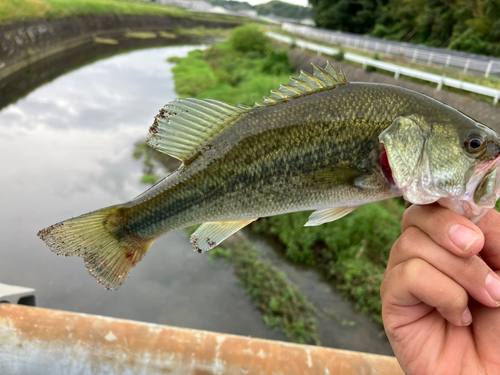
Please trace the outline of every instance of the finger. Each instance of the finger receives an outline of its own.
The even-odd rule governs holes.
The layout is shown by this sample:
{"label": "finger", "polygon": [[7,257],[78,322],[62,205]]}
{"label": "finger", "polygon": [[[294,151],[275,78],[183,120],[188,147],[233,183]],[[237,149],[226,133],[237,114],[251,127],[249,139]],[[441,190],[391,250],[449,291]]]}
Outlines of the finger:
{"label": "finger", "polygon": [[428,235],[438,244],[458,256],[465,257],[471,256],[476,254],[482,249],[484,242],[484,236],[480,229],[470,221],[464,217],[446,208],[436,205],[424,205],[426,206],[413,205],[404,212],[402,225],[403,231],[412,226],[419,228]]}
{"label": "finger", "polygon": [[494,363],[498,362],[498,348],[500,348],[500,309],[490,309],[483,306],[472,300],[471,300],[469,304],[470,309],[474,317],[474,325],[475,339],[476,347],[478,353],[481,353],[481,357]]}
{"label": "finger", "polygon": [[444,319],[457,326],[469,325],[473,319],[468,306],[468,296],[466,290],[453,280],[422,259],[413,258],[396,266],[386,276],[381,286],[381,293],[383,308],[383,317],[385,329],[394,330],[400,327],[414,322],[429,314],[434,307]]}
{"label": "finger", "polygon": [[490,307],[498,307],[500,298],[494,288],[497,282],[500,288],[500,279],[480,257],[476,256],[465,258],[458,257],[437,244],[426,234],[416,227],[409,227],[401,236],[394,245],[390,255],[388,267],[389,270],[413,258],[418,258],[423,260],[428,263],[463,287],[474,299],[483,304]]}
{"label": "finger", "polygon": [[493,269],[500,270],[500,213],[493,209],[490,209],[484,217],[479,221],[478,226],[485,236],[484,246],[480,254],[486,263]]}

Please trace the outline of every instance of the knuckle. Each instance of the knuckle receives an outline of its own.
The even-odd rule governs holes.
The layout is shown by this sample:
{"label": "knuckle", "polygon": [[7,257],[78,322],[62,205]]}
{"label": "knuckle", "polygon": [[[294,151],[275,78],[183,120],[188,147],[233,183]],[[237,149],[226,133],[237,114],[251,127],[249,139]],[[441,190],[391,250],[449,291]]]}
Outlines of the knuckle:
{"label": "knuckle", "polygon": [[409,227],[411,224],[413,215],[415,210],[416,210],[415,205],[412,205],[404,211],[402,218],[402,227],[403,229]]}
{"label": "knuckle", "polygon": [[414,282],[422,273],[425,262],[420,259],[416,258],[412,258],[404,263],[401,267],[400,273],[403,280],[410,284]]}
{"label": "knuckle", "polygon": [[414,247],[416,242],[421,234],[421,231],[415,227],[411,226],[405,230],[393,246],[393,249],[398,252],[406,252]]}

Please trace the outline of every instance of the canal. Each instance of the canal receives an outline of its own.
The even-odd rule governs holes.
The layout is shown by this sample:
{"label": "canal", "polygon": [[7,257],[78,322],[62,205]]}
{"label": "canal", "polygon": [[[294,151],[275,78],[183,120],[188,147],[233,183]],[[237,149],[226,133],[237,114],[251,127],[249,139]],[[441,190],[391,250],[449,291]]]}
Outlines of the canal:
{"label": "canal", "polygon": [[[1,97],[0,124],[0,159],[2,163],[0,185],[0,235],[1,241],[0,282],[36,288],[38,306],[227,333],[279,340],[287,340],[284,335],[265,326],[260,313],[237,281],[230,267],[222,262],[210,262],[208,257],[194,253],[184,231],[174,232],[159,239],[119,291],[107,292],[87,272],[81,258],[66,258],[54,255],[35,235],[39,230],[49,225],[89,211],[130,200],[148,187],[140,182],[144,165],[132,157],[135,143],[145,139],[153,118],[161,107],[176,98],[169,57],[182,56],[200,46],[173,46],[149,48],[120,54],[96,61],[53,79],[19,98],[19,90],[14,90],[16,98]],[[383,354],[391,354],[389,343],[381,335],[381,328],[355,312],[351,303],[347,303],[312,271],[296,268],[275,255],[267,242],[254,236],[253,241],[276,266],[285,272],[300,289],[312,297],[312,302],[319,306],[319,332],[324,345]]]}

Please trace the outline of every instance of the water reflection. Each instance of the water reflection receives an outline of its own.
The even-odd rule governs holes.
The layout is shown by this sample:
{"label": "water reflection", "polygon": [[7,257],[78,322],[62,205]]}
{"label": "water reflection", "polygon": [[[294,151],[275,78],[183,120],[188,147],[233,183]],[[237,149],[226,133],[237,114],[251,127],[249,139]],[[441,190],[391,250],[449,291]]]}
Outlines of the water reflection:
{"label": "water reflection", "polygon": [[0,197],[0,235],[1,241],[0,282],[34,287],[38,291],[37,300],[41,306],[224,332],[270,338],[284,339],[284,335],[268,330],[262,321],[260,314],[238,285],[230,269],[222,264],[211,264],[206,257],[194,253],[185,235],[180,232],[171,233],[156,242],[149,253],[118,292],[105,292],[86,271],[82,259],[59,257],[51,253],[35,235],[40,228],[88,211],[130,200],[146,188],[139,183],[143,165],[131,157],[135,141],[144,139],[155,115],[162,106],[176,97],[171,76],[171,65],[164,60],[171,56],[183,56],[195,46],[183,47],[165,47],[127,53],[80,68],[45,85],[0,112],[0,158],[1,162]]}

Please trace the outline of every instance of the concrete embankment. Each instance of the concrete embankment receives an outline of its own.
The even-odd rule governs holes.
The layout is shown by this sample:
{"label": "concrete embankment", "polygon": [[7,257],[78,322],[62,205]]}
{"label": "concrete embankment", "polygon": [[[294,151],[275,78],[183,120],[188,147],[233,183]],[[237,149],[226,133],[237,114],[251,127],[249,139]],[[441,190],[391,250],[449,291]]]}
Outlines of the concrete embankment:
{"label": "concrete embankment", "polygon": [[90,16],[60,18],[51,20],[39,19],[21,22],[15,22],[0,24],[0,79],[34,62],[54,54],[83,44],[93,40],[95,36],[113,38],[122,36],[126,31],[164,31],[171,32],[180,27],[185,28],[191,28],[201,26],[208,28],[231,28],[237,26],[238,22],[230,22],[219,20],[211,20],[169,17],[163,16],[106,15]]}

